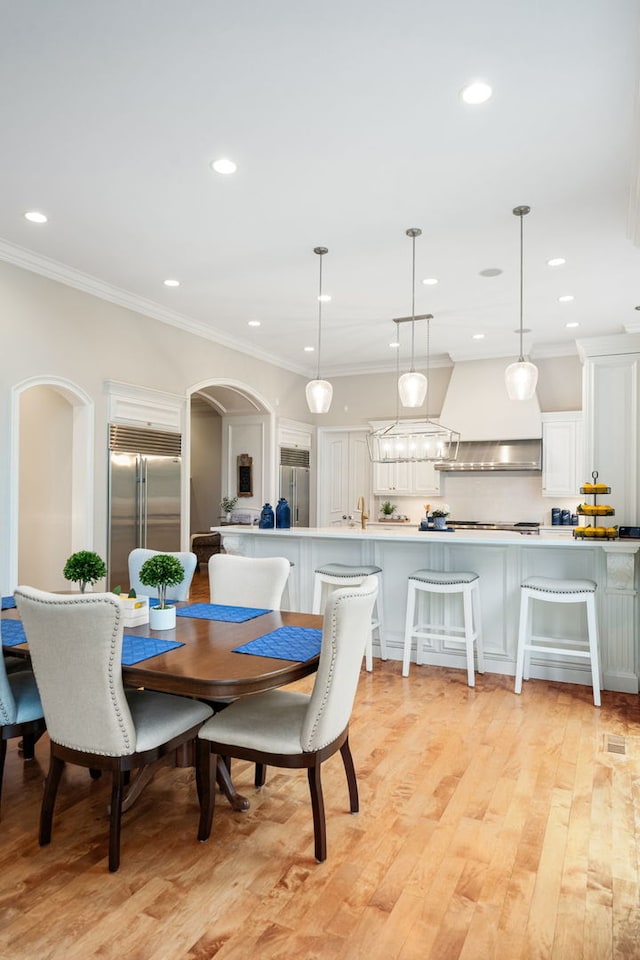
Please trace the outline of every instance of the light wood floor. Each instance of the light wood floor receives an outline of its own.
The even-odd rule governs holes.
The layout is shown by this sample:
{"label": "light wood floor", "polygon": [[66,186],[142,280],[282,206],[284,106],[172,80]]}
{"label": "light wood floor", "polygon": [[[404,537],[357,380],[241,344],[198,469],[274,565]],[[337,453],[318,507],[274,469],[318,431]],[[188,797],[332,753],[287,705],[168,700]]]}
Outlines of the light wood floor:
{"label": "light wood floor", "polygon": [[122,866],[116,875],[107,872],[107,781],[92,782],[85,771],[68,768],[61,786],[51,846],[39,849],[36,837],[42,782],[47,766],[47,739],[38,744],[36,761],[23,765],[13,741],[9,746],[0,827],[0,960],[110,960],[281,960],[315,958],[338,960],[602,960],[640,957],[640,715],[638,697],[604,692],[602,709],[593,708],[590,688],[530,680],[520,698],[512,693],[512,679],[487,674],[470,690],[463,671],[413,666],[409,679],[401,678],[400,663],[375,661],[373,674],[362,673],[351,729],[351,742],[360,785],[361,813],[351,817],[340,756],[325,764],[324,783],[328,825],[328,860],[320,866],[313,859],[312,827],[305,772],[270,771],[265,788],[255,791],[250,767],[234,763],[235,781],[252,802],[248,813],[236,814],[220,799],[211,838],[207,845],[196,842],[198,811],[191,769],[163,768],[123,821]]}

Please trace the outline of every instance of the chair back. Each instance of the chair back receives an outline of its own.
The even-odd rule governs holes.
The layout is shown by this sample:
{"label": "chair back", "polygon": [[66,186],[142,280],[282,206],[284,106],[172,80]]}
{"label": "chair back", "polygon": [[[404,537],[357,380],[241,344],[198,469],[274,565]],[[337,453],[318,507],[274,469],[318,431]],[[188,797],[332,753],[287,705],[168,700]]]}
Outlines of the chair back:
{"label": "chair back", "polygon": [[92,594],[65,596],[50,593],[20,585],[15,592],[16,603],[24,625],[34,672],[50,737],[58,744],[82,751],[110,756],[125,756],[136,752],[136,731],[123,688],[121,662],[123,629],[121,604],[113,594]]}
{"label": "chair back", "polygon": [[130,588],[135,590],[138,595],[158,598],[158,589],[141,584],[139,576],[141,568],[146,560],[160,553],[169,555],[177,558],[183,566],[185,572],[183,581],[179,585],[167,588],[166,595],[166,600],[183,601],[188,599],[191,584],[198,561],[196,555],[190,552],[178,552],[162,551],[140,548],[136,548],[130,552],[128,559],[129,577]]}
{"label": "chair back", "polygon": [[325,607],[322,646],[317,674],[301,733],[302,750],[306,752],[318,750],[335,740],[347,727],[353,706],[366,643],[370,635],[372,613],[378,590],[378,577],[373,575],[366,578],[361,585],[338,589],[330,594]]}
{"label": "chair back", "polygon": [[[17,705],[8,679],[2,651],[0,649],[0,726],[16,723],[17,718]],[[0,625],[0,635],[1,633],[1,623]]]}
{"label": "chair back", "polygon": [[290,570],[290,562],[284,558],[257,558],[223,554],[218,554],[211,557],[208,564],[211,603],[235,606],[246,606],[280,611],[282,598]]}

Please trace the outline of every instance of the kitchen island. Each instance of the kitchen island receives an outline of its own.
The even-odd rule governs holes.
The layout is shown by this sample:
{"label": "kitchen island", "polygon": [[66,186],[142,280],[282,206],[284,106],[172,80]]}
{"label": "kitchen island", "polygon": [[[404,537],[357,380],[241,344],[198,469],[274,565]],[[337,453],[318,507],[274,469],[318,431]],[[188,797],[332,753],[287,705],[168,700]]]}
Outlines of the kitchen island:
{"label": "kitchen island", "polygon": [[[424,532],[406,525],[361,529],[359,525],[266,530],[248,526],[228,526],[211,528],[220,533],[225,552],[259,557],[284,556],[294,564],[291,571],[291,607],[306,613],[311,611],[315,568],[328,563],[375,564],[381,567],[385,619],[384,628],[389,658],[402,660],[408,574],[417,569],[470,570],[479,573],[486,668],[489,672],[514,675],[515,666],[521,583],[525,577],[589,578],[596,581],[603,689],[634,693],[639,691],[640,631],[638,620],[639,540],[574,540],[569,530],[531,535],[501,531]],[[534,614],[534,633],[547,636],[579,636],[584,629],[582,605],[537,604]],[[532,660],[531,677],[590,684],[589,666],[556,656]],[[463,645],[440,641],[425,649],[425,663],[466,668]],[[461,623],[462,613],[454,598],[449,598],[443,617],[455,626]],[[434,598],[440,605],[444,598]]]}

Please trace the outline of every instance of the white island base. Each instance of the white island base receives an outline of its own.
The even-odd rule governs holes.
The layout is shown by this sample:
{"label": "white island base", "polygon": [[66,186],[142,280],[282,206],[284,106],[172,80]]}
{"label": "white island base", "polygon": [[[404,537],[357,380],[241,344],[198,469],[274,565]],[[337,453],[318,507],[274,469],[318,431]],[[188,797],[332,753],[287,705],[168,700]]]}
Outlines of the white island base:
{"label": "white island base", "polygon": [[[408,574],[419,568],[474,571],[479,574],[486,671],[514,676],[516,655],[521,581],[527,577],[587,578],[596,581],[603,689],[634,693],[639,691],[640,632],[638,620],[638,554],[640,541],[574,540],[565,533],[535,536],[495,531],[438,533],[406,529],[329,527],[264,530],[248,526],[228,526],[211,528],[221,534],[225,552],[257,557],[282,556],[293,562],[291,590],[292,606],[303,612],[311,612],[315,569],[327,563],[374,564],[380,565],[385,615],[384,631],[389,658],[402,660]],[[583,605],[537,604],[532,625],[537,636],[582,638],[586,632]],[[586,684],[591,682],[589,665],[558,656],[531,658],[531,677]],[[432,642],[425,648],[424,663],[466,669],[464,646],[446,640]],[[459,627],[462,622],[461,602],[456,596],[432,598],[440,607],[444,621]],[[374,656],[380,654],[374,641]]]}

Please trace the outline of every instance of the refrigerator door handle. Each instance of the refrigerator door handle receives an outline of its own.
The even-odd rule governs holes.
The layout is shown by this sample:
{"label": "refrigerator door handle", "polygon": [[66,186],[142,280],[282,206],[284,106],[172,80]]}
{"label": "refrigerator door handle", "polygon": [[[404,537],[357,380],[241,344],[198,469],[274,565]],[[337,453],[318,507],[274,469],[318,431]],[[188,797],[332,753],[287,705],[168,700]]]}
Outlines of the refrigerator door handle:
{"label": "refrigerator door handle", "polygon": [[141,496],[141,543],[144,548],[147,548],[148,518],[148,513],[147,509],[148,505],[147,488],[147,458],[141,457],[141,482],[140,486]]}

